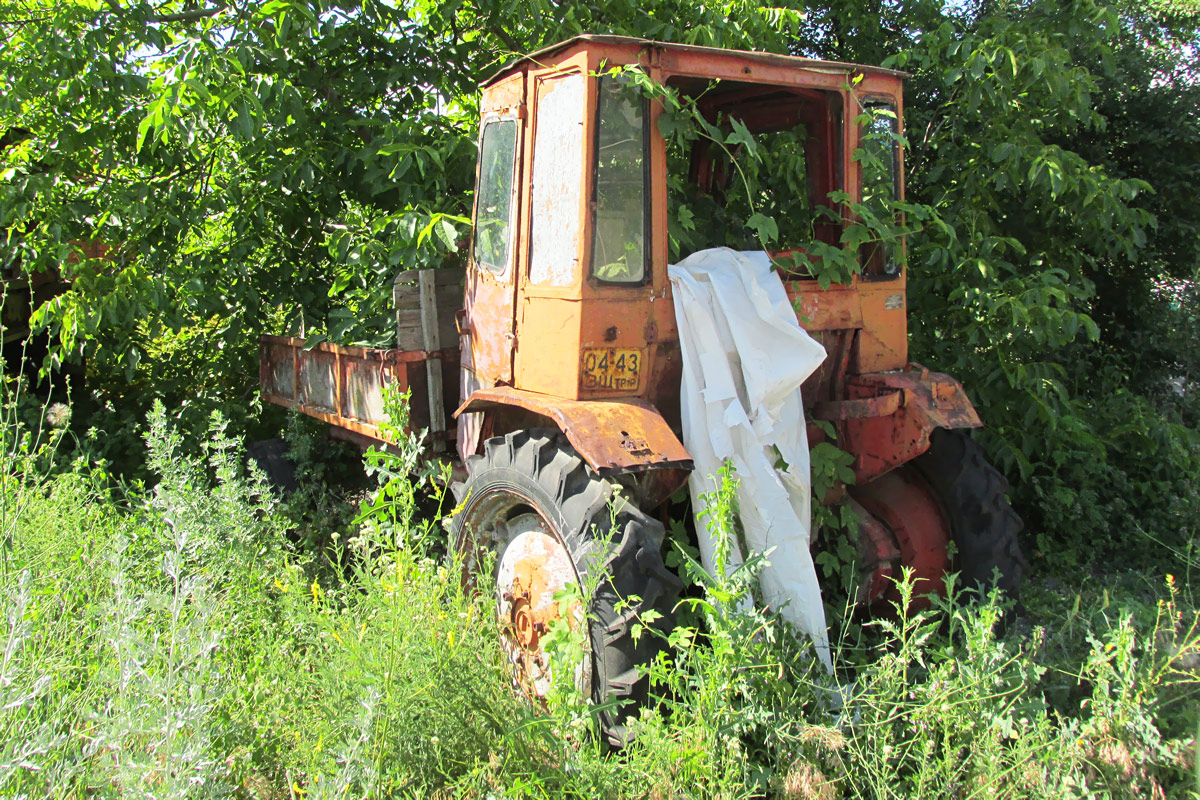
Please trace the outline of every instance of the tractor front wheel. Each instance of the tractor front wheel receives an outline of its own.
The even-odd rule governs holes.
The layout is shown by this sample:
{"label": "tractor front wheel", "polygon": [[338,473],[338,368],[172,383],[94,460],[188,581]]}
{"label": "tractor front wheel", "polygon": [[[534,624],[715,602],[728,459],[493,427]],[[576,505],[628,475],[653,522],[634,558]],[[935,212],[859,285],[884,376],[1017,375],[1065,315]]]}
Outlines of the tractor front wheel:
{"label": "tractor front wheel", "polygon": [[[944,593],[944,577],[949,570],[959,573],[961,587],[984,592],[994,583],[1003,591],[1013,593],[1029,567],[1017,542],[1022,523],[1005,498],[1008,486],[1003,476],[987,462],[981,447],[960,430],[937,429],[932,433],[930,448],[915,460],[851,491],[865,518],[861,521],[859,546],[863,567],[860,600],[884,612],[902,598],[894,583],[903,567],[911,570],[915,607],[922,608],[929,602],[923,597],[931,592]],[[950,542],[954,544],[955,556],[950,558]]]}
{"label": "tractor front wheel", "polygon": [[[537,429],[512,433],[485,441],[483,453],[468,459],[468,480],[454,488],[462,506],[453,519],[452,543],[464,561],[464,579],[481,589],[494,589],[504,654],[512,668],[515,684],[536,701],[545,697],[554,680],[570,679],[584,696],[598,704],[622,698],[633,702],[600,714],[603,735],[614,746],[627,742],[626,719],[647,697],[647,680],[637,669],[650,663],[664,644],[650,629],[634,640],[635,624],[668,632],[681,583],[665,566],[660,553],[665,528],[616,493],[614,484],[596,474],[573,450],[558,431]],[[573,676],[552,675],[551,653],[545,647],[547,635],[564,623],[582,636],[585,653]],[[588,609],[577,601],[561,603],[566,586],[594,587]]]}

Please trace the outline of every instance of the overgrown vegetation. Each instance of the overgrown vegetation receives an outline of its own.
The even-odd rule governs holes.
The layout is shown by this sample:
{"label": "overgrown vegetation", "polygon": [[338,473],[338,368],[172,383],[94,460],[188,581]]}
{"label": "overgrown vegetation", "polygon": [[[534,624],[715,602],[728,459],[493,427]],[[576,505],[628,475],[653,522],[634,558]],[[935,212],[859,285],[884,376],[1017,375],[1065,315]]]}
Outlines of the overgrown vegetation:
{"label": "overgrown vegetation", "polygon": [[[872,624],[859,649],[842,649],[831,677],[775,615],[743,607],[760,555],[736,571],[709,576],[685,558],[695,590],[661,660],[650,669],[660,698],[636,720],[637,740],[614,754],[587,735],[588,709],[571,701],[536,710],[512,693],[490,596],[464,593],[455,564],[425,557],[372,524],[353,525],[323,556],[287,538],[280,502],[245,466],[221,419],[213,418],[202,457],[181,453],[179,435],[159,406],[146,432],[155,485],[114,490],[106,475],[79,460],[48,472],[54,441],[9,442],[0,465],[5,534],[0,586],[6,611],[0,683],[0,794],[16,797],[330,797],[433,796],[776,797],[1184,797],[1200,791],[1196,775],[1200,630],[1194,599],[1174,577],[1163,584],[1080,591],[1065,615],[1057,594],[1030,594],[1027,629],[1002,639],[995,634],[1003,609],[995,599],[966,605],[956,596],[926,611]],[[708,520],[714,531],[730,531],[732,487],[727,480]],[[385,514],[392,523],[411,524],[403,503]]]}
{"label": "overgrown vegetation", "polygon": [[[1200,502],[1187,479],[1197,471],[1194,278],[1200,253],[1193,189],[1200,174],[1199,11],[1191,0],[1138,3],[1115,0],[876,4],[829,0],[811,4],[575,3],[511,0],[405,4],[103,2],[62,4],[14,0],[0,5],[0,226],[5,232],[0,257],[29,271],[61,269],[73,288],[40,308],[34,320],[56,343],[52,360],[86,360],[94,398],[76,397],[75,425],[106,432],[96,444],[125,472],[145,460],[137,429],[157,397],[195,442],[212,410],[220,407],[238,431],[257,428],[253,355],[258,333],[287,332],[344,342],[387,343],[388,285],[397,269],[436,266],[457,260],[472,188],[478,80],[508,58],[579,32],[611,32],[706,45],[740,47],[891,66],[912,72],[906,91],[908,225],[920,231],[907,242],[912,358],[961,378],[987,424],[983,442],[1010,480],[1039,552],[1065,568],[1135,551],[1147,567],[1186,558]],[[759,240],[814,212],[791,204],[752,209],[731,192],[732,209],[686,208],[708,228],[723,214],[750,221]],[[796,155],[782,142],[757,177],[786,184]],[[840,264],[847,250],[826,244],[822,264]],[[677,220],[676,244],[686,249],[687,221]],[[862,224],[845,235],[872,238],[880,233]]]}

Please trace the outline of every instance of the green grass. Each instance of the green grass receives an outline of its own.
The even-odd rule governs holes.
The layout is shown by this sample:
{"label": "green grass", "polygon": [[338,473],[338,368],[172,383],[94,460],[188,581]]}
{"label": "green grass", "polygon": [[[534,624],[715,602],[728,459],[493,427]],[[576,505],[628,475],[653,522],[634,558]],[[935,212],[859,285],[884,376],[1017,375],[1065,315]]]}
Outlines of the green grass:
{"label": "green grass", "polygon": [[15,438],[10,418],[0,474],[0,587],[5,615],[0,682],[0,797],[604,797],[969,798],[1200,797],[1196,762],[1200,639],[1191,588],[1181,576],[1169,585],[1114,571],[1065,588],[1043,578],[1027,587],[1024,612],[1001,638],[994,633],[1004,611],[995,604],[947,601],[924,613],[874,624],[842,639],[837,676],[828,676],[775,617],[736,607],[752,583],[736,571],[695,590],[667,654],[652,670],[660,701],[641,715],[636,743],[615,755],[589,737],[587,708],[566,702],[543,714],[515,697],[500,658],[491,599],[462,592],[458,569],[395,531],[417,529],[411,493],[393,488],[383,523],[328,519],[320,547],[294,544],[297,514],[245,473],[240,446],[215,426],[201,457],[189,457],[159,411],[147,434],[157,486],[114,489],[104,470],[65,458],[66,447]]}

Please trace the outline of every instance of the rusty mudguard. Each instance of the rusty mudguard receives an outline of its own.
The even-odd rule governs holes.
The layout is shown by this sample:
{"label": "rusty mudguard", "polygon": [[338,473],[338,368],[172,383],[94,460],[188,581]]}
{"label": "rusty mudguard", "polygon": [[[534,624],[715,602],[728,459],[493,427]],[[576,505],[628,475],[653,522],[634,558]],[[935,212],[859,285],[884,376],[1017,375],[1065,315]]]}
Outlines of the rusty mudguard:
{"label": "rusty mudguard", "polygon": [[454,415],[505,406],[521,408],[550,419],[565,435],[574,449],[601,476],[665,469],[691,470],[693,465],[691,456],[653,405],[639,399],[585,400],[580,401],[554,397],[504,386],[476,390]]}
{"label": "rusty mudguard", "polygon": [[847,400],[818,404],[814,409],[814,417],[833,421],[840,429],[841,447],[856,456],[856,481],[860,485],[880,476],[924,453],[930,446],[930,434],[937,428],[961,429],[981,427],[982,423],[960,383],[949,375],[933,372],[914,363],[902,370],[856,375],[847,378]]}

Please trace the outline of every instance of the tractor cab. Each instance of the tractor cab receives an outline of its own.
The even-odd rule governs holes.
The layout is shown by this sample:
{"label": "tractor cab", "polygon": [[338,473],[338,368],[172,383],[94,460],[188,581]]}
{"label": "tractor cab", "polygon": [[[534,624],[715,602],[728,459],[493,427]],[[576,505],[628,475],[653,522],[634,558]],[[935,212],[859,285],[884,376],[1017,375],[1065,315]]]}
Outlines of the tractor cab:
{"label": "tractor cab", "polygon": [[[554,420],[564,405],[545,401],[624,401],[656,411],[637,432],[615,423],[592,433],[627,441],[646,456],[588,460],[601,470],[634,471],[686,460],[680,449],[663,446],[679,429],[680,358],[666,265],[707,247],[764,248],[746,220],[769,218],[779,233],[775,255],[804,327],[825,346],[830,358],[805,387],[806,406],[843,402],[851,376],[903,368],[908,360],[902,242],[864,244],[846,255],[858,264],[839,284],[817,280],[809,266],[843,246],[843,230],[856,219],[852,209],[880,197],[901,198],[902,154],[895,143],[902,114],[901,72],[768,54],[652,42],[624,37],[582,36],[522,58],[483,84],[475,226],[462,321],[463,411],[508,406],[505,412],[460,419],[459,444],[463,459],[476,452],[483,438],[530,424],[529,413]],[[692,105],[719,134],[745,129],[753,142],[676,136],[673,102],[644,89],[648,84]],[[871,161],[885,168],[865,171],[859,155],[868,147],[885,150]],[[640,86],[620,69],[629,66],[645,78]],[[901,461],[884,458],[873,470],[885,469]],[[587,458],[594,446],[572,440]],[[872,384],[858,394],[880,394]]]}

